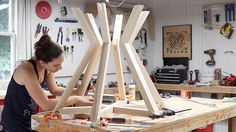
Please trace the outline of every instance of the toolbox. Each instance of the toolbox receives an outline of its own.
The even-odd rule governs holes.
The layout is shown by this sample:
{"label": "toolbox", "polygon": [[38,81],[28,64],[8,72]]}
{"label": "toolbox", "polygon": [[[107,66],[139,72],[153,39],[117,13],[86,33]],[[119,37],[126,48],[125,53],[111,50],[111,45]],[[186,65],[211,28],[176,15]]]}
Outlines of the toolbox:
{"label": "toolbox", "polygon": [[177,69],[171,68],[169,69],[157,69],[156,71],[156,75],[157,83],[161,83],[174,84],[178,84],[183,83],[184,80],[187,80],[187,72],[186,68],[184,69]]}
{"label": "toolbox", "polygon": [[183,83],[184,80],[187,80],[188,66],[188,58],[184,58],[186,57],[182,58],[163,58],[164,64],[165,65],[161,68],[157,69],[155,73],[155,77],[157,81],[157,83],[174,84],[178,84]]}

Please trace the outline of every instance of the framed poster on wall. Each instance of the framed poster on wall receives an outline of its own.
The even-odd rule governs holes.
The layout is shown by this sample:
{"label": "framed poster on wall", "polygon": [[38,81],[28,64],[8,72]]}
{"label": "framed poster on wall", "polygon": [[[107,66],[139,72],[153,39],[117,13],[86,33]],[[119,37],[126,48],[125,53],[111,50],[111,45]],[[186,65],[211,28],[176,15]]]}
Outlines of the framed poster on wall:
{"label": "framed poster on wall", "polygon": [[186,25],[182,25],[164,26],[163,29],[163,58],[176,58],[188,57],[191,61],[192,57],[192,25],[190,24]]}

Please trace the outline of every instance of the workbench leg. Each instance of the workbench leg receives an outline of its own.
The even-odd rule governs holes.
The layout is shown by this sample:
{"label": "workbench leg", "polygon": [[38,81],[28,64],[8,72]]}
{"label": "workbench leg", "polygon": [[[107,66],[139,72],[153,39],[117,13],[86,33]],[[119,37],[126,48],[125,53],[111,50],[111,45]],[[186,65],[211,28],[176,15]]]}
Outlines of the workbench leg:
{"label": "workbench leg", "polygon": [[228,132],[236,132],[236,117],[233,117],[229,119],[228,122]]}

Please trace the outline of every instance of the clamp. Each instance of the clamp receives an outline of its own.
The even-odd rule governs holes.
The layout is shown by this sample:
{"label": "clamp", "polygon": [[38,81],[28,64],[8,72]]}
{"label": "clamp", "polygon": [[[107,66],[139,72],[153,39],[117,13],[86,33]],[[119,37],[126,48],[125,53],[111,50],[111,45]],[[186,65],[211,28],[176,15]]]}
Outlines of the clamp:
{"label": "clamp", "polygon": [[62,117],[60,113],[58,112],[54,112],[56,113],[49,112],[51,113],[46,113],[43,117],[46,123],[47,121],[48,123],[48,125],[51,129],[52,126],[50,121],[53,120],[62,120]]}

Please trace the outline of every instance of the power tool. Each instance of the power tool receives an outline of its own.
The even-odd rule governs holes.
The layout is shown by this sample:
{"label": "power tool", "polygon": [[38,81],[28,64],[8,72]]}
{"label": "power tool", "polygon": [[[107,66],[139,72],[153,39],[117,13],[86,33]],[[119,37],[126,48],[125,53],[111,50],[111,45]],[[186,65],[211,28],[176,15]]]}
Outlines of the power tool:
{"label": "power tool", "polygon": [[212,66],[215,65],[215,61],[213,56],[216,52],[216,50],[214,49],[207,49],[209,50],[205,50],[204,53],[209,55],[210,57],[210,61],[209,59],[206,63],[206,65]]}
{"label": "power tool", "polygon": [[223,79],[224,81],[225,86],[236,86],[236,76],[232,74],[226,73],[228,72],[222,71],[225,73],[229,75],[230,76],[227,76]]}
{"label": "power tool", "polygon": [[232,24],[231,24],[227,22],[226,24],[222,26],[220,30],[220,34],[224,36],[229,39],[230,39],[233,33],[233,28]]}

